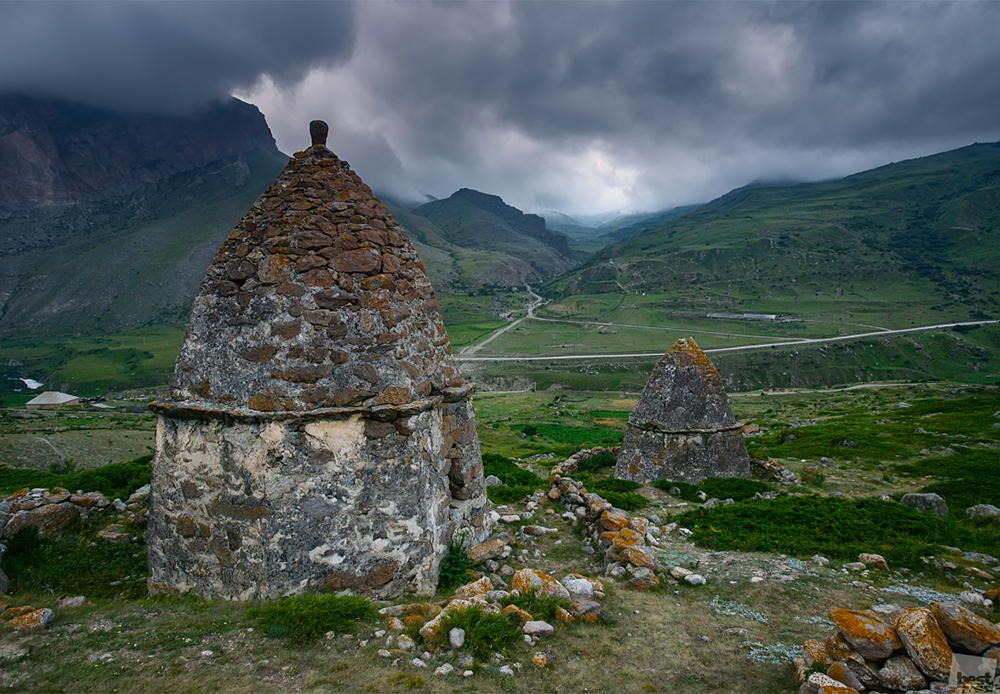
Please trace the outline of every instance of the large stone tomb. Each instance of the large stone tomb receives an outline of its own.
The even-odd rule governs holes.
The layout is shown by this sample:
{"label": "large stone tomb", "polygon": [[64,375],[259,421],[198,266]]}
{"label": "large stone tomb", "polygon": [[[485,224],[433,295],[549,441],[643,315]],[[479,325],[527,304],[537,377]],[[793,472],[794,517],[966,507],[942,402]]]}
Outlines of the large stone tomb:
{"label": "large stone tomb", "polygon": [[750,477],[749,460],[742,434],[742,427],[736,422],[720,377],[715,367],[693,339],[681,339],[672,346],[656,365],[629,420],[623,443],[616,464],[615,477],[641,482],[657,479],[666,479],[696,483],[708,477]]}
{"label": "large stone tomb", "polygon": [[376,596],[434,592],[441,559],[457,532],[472,544],[489,535],[488,505],[469,386],[459,376],[431,286],[414,249],[392,216],[355,173],[325,147],[325,124],[312,123],[313,146],[297,154],[226,240],[209,269],[194,306],[169,395],[150,406],[158,414],[148,541],[151,592],[191,592],[230,599],[270,598],[311,589],[345,589]]}

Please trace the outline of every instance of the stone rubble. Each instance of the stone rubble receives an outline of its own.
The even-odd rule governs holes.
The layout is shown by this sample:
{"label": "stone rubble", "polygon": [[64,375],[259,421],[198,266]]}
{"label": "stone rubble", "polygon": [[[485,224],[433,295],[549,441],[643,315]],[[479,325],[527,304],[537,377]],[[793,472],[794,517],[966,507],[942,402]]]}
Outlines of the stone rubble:
{"label": "stone rubble", "polygon": [[950,677],[956,653],[972,656],[1000,657],[1000,626],[992,623],[956,602],[948,603],[932,602],[928,608],[920,607],[902,610],[893,606],[878,606],[879,610],[856,611],[830,607],[829,614],[839,631],[824,641],[810,640],[803,645],[802,655],[793,661],[800,684],[799,694],[821,691],[839,691],[834,689],[817,689],[817,685],[834,686],[807,673],[820,667],[827,673],[823,677],[834,680],[845,694],[867,691],[908,691],[925,690],[942,691]]}

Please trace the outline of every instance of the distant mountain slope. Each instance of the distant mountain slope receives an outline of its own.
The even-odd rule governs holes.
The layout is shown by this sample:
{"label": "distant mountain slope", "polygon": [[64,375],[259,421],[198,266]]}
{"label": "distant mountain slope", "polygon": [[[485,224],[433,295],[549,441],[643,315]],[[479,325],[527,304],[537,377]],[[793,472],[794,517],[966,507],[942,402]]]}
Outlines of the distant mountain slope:
{"label": "distant mountain slope", "polygon": [[575,270],[547,287],[555,295],[631,292],[667,293],[673,310],[739,309],[771,312],[820,310],[825,302],[883,303],[898,308],[900,319],[916,305],[941,315],[997,316],[1000,312],[1000,151],[1000,143],[977,144],[951,152],[889,165],[832,182],[738,189],[687,214],[656,224],[630,239],[603,249]]}
{"label": "distant mountain slope", "polygon": [[68,103],[22,97],[0,97],[0,334],[109,330],[158,322],[183,324],[204,271],[223,238],[288,160],[278,151],[262,114],[254,107],[234,99],[187,118],[173,117],[125,116]]}
{"label": "distant mountain slope", "polygon": [[[460,249],[466,253],[468,262],[465,267],[466,281],[476,284],[522,284],[526,282],[538,282],[567,270],[575,265],[576,260],[569,246],[569,239],[564,235],[546,228],[544,219],[536,215],[526,214],[505,204],[500,197],[462,188],[447,199],[430,202],[413,209],[412,213],[429,221],[437,231],[433,235],[455,249]],[[411,220],[416,236],[420,237],[420,224]]]}

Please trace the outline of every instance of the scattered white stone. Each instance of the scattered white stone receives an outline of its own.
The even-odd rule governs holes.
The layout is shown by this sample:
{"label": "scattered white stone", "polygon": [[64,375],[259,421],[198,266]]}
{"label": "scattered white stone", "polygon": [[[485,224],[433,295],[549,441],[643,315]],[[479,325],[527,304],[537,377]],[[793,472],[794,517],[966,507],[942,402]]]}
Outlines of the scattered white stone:
{"label": "scattered white stone", "polygon": [[498,672],[501,674],[513,676],[514,672],[509,665],[504,665],[499,668]]}
{"label": "scattered white stone", "polygon": [[380,638],[384,637],[386,633],[385,630],[377,630],[379,631],[374,632],[374,638]]}
{"label": "scattered white stone", "polygon": [[810,560],[821,566],[826,567],[831,563],[829,559],[821,555],[814,555]]}
{"label": "scattered white stone", "polygon": [[474,674],[473,670],[469,669],[471,670],[465,670],[463,673],[463,677],[472,677]]}
{"label": "scattered white stone", "polygon": [[698,586],[705,585],[707,581],[702,575],[693,573],[684,577],[684,580],[691,585]]}
{"label": "scattered white stone", "polygon": [[681,580],[692,574],[693,572],[683,567],[677,566],[671,568],[669,572],[671,576],[678,580]]}
{"label": "scattered white stone", "polygon": [[116,498],[112,503],[113,508],[119,512],[125,512],[127,509],[126,505],[120,498]]}
{"label": "scattered white stone", "polygon": [[759,583],[764,582],[765,579],[759,576],[752,576],[750,580],[751,583],[755,584]]}
{"label": "scattered white stone", "polygon": [[412,659],[411,664],[416,667],[423,668],[428,667],[425,661],[418,657]]}
{"label": "scattered white stone", "polygon": [[210,657],[214,655],[214,651],[210,650],[205,650],[201,652],[201,656],[204,657]]}
{"label": "scattered white stone", "polygon": [[107,653],[102,654],[98,659],[103,662],[109,662],[114,659],[113,655],[109,652],[105,652]]}
{"label": "scattered white stone", "polygon": [[866,568],[865,564],[861,562],[851,562],[843,564],[843,568],[849,571],[864,571]]}
{"label": "scattered white stone", "polygon": [[972,591],[964,591],[959,595],[961,602],[974,606],[983,606],[985,600],[982,594]]}
{"label": "scattered white stone", "polygon": [[681,537],[687,538],[692,536],[694,532],[689,529],[681,527],[678,531]]}
{"label": "scattered white stone", "polygon": [[505,523],[510,524],[518,523],[521,521],[521,517],[516,514],[511,514],[507,515],[500,516],[500,520]]}
{"label": "scattered white stone", "polygon": [[485,478],[485,483],[487,487],[502,486],[502,482],[499,478],[494,475],[490,475]]}
{"label": "scattered white stone", "polygon": [[396,640],[396,644],[397,648],[404,650],[409,650],[415,647],[415,643],[412,638],[405,634],[400,634]]}
{"label": "scattered white stone", "polygon": [[464,629],[455,627],[450,630],[448,638],[449,638],[449,644],[452,649],[457,650],[461,648],[464,644],[466,636]]}
{"label": "scattered white stone", "polygon": [[450,674],[456,669],[451,664],[445,663],[440,666],[434,670],[434,675],[445,676]]}
{"label": "scattered white stone", "polygon": [[592,599],[594,595],[594,588],[592,583],[588,580],[584,578],[573,578],[568,580],[563,579],[563,585],[570,593],[574,597],[578,596],[587,599]]}
{"label": "scattered white stone", "polygon": [[392,654],[388,650],[384,649],[379,649],[377,653],[379,657],[384,658],[391,658]]}

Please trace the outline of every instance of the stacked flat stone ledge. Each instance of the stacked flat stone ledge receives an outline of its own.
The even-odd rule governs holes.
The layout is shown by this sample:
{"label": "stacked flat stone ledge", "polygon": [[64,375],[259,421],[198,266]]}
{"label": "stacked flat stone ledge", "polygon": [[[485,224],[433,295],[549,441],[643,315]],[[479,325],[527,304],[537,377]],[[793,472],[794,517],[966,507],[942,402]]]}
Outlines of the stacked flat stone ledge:
{"label": "stacked flat stone ledge", "polygon": [[270,598],[311,589],[348,590],[384,597],[413,591],[427,595],[435,590],[440,561],[455,533],[464,533],[467,542],[481,542],[489,533],[488,501],[470,397],[474,388],[460,379],[430,283],[411,243],[380,201],[352,170],[325,147],[325,124],[313,122],[313,147],[297,154],[226,240],[209,269],[194,305],[169,397],[150,405],[158,417],[148,538],[151,592],[191,592],[230,599]]}
{"label": "stacked flat stone ledge", "polygon": [[750,477],[750,464],[742,433],[742,426],[735,421],[719,372],[692,338],[678,340],[656,364],[631,416],[616,464],[615,477],[644,483],[651,480],[664,479],[696,483],[710,477]]}

